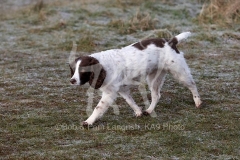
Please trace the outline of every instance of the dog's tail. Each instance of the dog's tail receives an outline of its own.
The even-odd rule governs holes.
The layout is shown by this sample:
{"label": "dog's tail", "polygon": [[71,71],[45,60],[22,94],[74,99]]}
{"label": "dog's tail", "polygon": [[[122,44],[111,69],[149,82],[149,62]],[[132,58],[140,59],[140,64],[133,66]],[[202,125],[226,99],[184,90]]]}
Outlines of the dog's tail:
{"label": "dog's tail", "polygon": [[177,41],[180,42],[180,41],[188,38],[191,34],[191,32],[184,32],[176,36]]}
{"label": "dog's tail", "polygon": [[169,39],[168,43],[171,47],[173,49],[178,53],[180,53],[176,46],[181,40],[188,38],[191,34],[191,32],[184,32],[176,36],[170,40]]}

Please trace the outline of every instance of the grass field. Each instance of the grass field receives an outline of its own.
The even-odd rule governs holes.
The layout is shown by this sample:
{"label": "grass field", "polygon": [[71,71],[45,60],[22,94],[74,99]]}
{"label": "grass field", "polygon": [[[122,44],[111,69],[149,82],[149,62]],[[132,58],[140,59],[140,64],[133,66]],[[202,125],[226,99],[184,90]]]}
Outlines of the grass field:
{"label": "grass field", "polygon": [[[239,72],[240,60],[240,36],[239,13],[226,20],[222,17],[208,16],[204,15],[202,8],[204,1],[190,0],[167,1],[163,0],[137,0],[133,1],[117,0],[63,1],[65,0],[38,1],[24,0],[20,2],[13,0],[11,1],[1,1],[0,28],[0,138],[0,159],[147,159],[151,160],[164,159],[174,160],[183,159],[208,159],[235,160],[240,159],[240,76]],[[78,55],[87,55],[95,52],[124,46],[148,37],[161,37],[175,35],[184,31],[190,31],[194,34],[187,40],[179,45],[179,49],[185,52],[185,57],[190,67],[204,104],[200,109],[195,108],[191,93],[168,75],[162,90],[162,96],[156,108],[157,117],[134,117],[133,112],[124,100],[119,97],[114,105],[119,107],[119,116],[111,107],[101,120],[96,123],[93,128],[85,129],[80,125],[87,117],[88,94],[89,86],[78,87],[69,85],[70,73],[67,63],[73,40],[78,43]],[[133,97],[139,106],[144,107],[144,102],[136,87],[133,91]],[[101,96],[98,91],[94,91],[93,105],[96,105]],[[239,3],[233,7],[240,10]]]}

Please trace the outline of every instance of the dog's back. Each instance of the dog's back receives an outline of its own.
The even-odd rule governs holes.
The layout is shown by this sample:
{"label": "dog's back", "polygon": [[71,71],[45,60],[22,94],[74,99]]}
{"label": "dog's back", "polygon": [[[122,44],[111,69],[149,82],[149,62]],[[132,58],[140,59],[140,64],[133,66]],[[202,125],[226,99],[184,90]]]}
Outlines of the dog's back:
{"label": "dog's back", "polygon": [[141,77],[145,77],[149,74],[156,70],[164,70],[169,61],[172,61],[172,56],[178,59],[177,56],[180,56],[179,52],[176,46],[178,42],[186,38],[190,35],[190,32],[184,32],[169,40],[164,39],[160,38],[156,38],[145,40],[132,44],[121,49],[114,49],[101,52],[90,55],[98,60],[108,72],[106,78],[108,82],[110,81],[114,83],[116,81],[120,81],[124,84],[130,85],[134,81],[139,81]]}

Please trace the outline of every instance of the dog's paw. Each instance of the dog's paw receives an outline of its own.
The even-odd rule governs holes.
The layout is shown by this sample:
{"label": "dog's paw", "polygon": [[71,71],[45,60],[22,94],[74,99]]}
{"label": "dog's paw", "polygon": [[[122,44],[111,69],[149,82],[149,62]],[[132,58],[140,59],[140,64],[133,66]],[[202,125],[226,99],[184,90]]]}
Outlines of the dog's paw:
{"label": "dog's paw", "polygon": [[136,112],[135,113],[136,118],[137,117],[141,117],[142,115],[142,111],[138,111]]}
{"label": "dog's paw", "polygon": [[84,126],[88,126],[88,124],[85,120],[84,122],[82,122],[83,127]]}
{"label": "dog's paw", "polygon": [[196,106],[196,108],[200,108],[202,106],[202,102],[199,98],[199,100],[197,100],[195,104]]}
{"label": "dog's paw", "polygon": [[151,114],[146,111],[144,111],[143,114],[145,116],[149,116]]}
{"label": "dog's paw", "polygon": [[88,122],[84,121],[83,123],[82,121],[82,126],[85,128],[92,128],[94,126],[92,124],[88,124]]}
{"label": "dog's paw", "polygon": [[205,108],[206,106],[206,102],[205,104],[202,100],[197,106],[196,104],[196,108]]}
{"label": "dog's paw", "polygon": [[195,104],[196,108],[200,108],[201,104],[202,104],[202,102],[199,96],[195,96],[193,97]]}
{"label": "dog's paw", "polygon": [[143,112],[143,115],[146,116],[157,117],[157,115],[155,111],[154,110],[149,113],[150,112],[146,110],[146,111]]}

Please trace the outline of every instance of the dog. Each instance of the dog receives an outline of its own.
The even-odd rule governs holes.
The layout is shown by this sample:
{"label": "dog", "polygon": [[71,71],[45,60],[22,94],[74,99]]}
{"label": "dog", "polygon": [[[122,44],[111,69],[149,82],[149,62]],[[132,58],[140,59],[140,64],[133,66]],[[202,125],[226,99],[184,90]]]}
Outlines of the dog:
{"label": "dog", "polygon": [[[102,92],[102,97],[89,118],[83,122],[83,126],[87,126],[91,125],[105,113],[110,105],[114,102],[118,94],[122,96],[133,110],[136,116],[147,115],[152,113],[161,96],[160,91],[164,82],[166,74],[170,72],[174,78],[189,89],[192,93],[196,107],[200,107],[201,103],[202,103],[195,83],[190,72],[190,70],[184,58],[183,53],[177,49],[177,44],[184,39],[190,36],[191,32],[184,32],[170,39],[158,38],[147,39],[137,42],[120,49],[113,49],[96,53],[86,56],[81,56],[76,59],[76,45],[75,43],[69,57],[69,64],[71,72],[71,77],[70,81],[72,85],[83,85],[88,82],[90,86],[96,89],[100,89]],[[144,111],[141,110],[134,101],[130,94],[130,88],[133,86],[140,85],[146,81],[151,92],[151,103],[148,109]]]}

